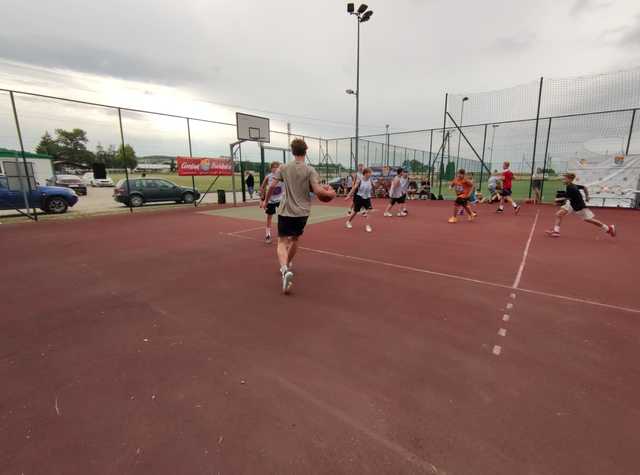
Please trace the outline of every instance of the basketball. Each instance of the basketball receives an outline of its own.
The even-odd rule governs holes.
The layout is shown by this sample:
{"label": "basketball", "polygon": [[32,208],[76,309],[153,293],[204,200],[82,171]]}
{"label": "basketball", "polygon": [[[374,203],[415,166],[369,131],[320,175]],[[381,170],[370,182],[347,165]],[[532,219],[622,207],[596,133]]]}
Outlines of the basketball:
{"label": "basketball", "polygon": [[336,194],[334,189],[329,185],[323,185],[322,188],[328,193],[325,195],[317,195],[318,199],[323,202],[329,202],[333,200],[335,198]]}

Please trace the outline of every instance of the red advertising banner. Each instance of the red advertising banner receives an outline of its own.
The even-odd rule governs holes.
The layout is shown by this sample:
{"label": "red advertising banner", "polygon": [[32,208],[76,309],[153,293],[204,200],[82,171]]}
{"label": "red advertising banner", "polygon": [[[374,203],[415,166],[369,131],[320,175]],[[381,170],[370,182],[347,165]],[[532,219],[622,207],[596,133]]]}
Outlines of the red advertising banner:
{"label": "red advertising banner", "polygon": [[233,167],[232,160],[228,158],[205,158],[177,157],[177,168],[179,176],[231,176],[233,173]]}

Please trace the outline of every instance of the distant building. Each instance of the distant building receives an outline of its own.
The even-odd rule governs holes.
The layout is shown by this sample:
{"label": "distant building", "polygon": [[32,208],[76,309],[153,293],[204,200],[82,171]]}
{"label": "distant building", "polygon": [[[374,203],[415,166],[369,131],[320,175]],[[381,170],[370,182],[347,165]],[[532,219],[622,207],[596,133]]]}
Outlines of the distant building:
{"label": "distant building", "polygon": [[[25,152],[25,156],[27,163],[31,163],[33,167],[36,182],[43,185],[45,184],[47,179],[51,178],[55,175],[53,165],[53,157],[48,155],[28,152]],[[22,162],[22,153],[19,151],[0,148],[0,175],[5,175],[5,162]]]}

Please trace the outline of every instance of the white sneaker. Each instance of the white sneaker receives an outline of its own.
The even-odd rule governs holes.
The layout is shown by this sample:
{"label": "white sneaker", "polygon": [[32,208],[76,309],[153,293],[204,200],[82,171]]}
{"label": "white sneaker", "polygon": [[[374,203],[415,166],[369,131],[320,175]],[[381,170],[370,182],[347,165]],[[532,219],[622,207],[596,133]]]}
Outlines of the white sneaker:
{"label": "white sneaker", "polygon": [[353,227],[351,222],[349,221],[347,221],[345,225],[347,229],[352,229],[352,227]]}
{"label": "white sneaker", "polygon": [[370,232],[368,233],[372,232],[372,228],[368,223],[365,227],[366,232]]}
{"label": "white sneaker", "polygon": [[389,212],[384,212],[384,216],[387,217],[392,217],[393,215]]}
{"label": "white sneaker", "polygon": [[399,217],[400,217],[404,216],[402,212],[398,212],[397,215]]}
{"label": "white sneaker", "polygon": [[292,287],[294,274],[289,270],[282,275],[282,291],[284,294],[288,294],[291,288]]}

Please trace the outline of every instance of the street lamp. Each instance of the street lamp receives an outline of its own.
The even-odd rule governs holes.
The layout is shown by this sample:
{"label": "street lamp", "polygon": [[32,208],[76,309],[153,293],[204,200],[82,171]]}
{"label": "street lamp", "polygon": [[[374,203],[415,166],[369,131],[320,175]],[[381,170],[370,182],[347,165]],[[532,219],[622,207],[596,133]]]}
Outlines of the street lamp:
{"label": "street lamp", "polygon": [[495,137],[496,128],[500,127],[499,126],[499,124],[493,124],[492,127],[492,141],[490,159],[490,165],[492,165]]}
{"label": "street lamp", "polygon": [[[469,97],[464,96],[461,102],[461,111],[459,124],[460,130],[462,127],[463,116],[464,106],[465,102],[469,100]],[[460,155],[461,135],[462,135],[460,131],[459,132],[458,144],[457,148],[456,169],[458,168],[459,161]]]}
{"label": "street lamp", "polygon": [[359,91],[359,74],[360,52],[360,23],[367,22],[371,18],[373,11],[368,9],[368,5],[362,3],[356,11],[354,3],[347,3],[347,12],[351,15],[355,16],[357,21],[357,59],[356,90],[346,90],[347,94],[355,95],[356,101],[355,140],[355,166],[357,167],[358,163],[359,141]]}

